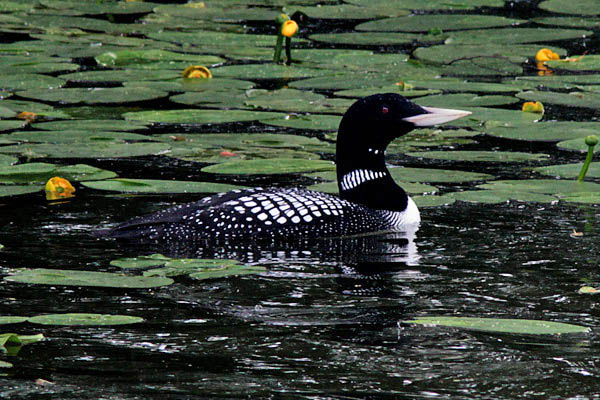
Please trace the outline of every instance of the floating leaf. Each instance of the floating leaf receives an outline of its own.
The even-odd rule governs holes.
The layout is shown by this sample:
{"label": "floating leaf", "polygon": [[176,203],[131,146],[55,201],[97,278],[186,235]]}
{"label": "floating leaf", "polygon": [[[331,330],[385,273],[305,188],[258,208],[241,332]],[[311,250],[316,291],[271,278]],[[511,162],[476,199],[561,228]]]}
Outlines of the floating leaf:
{"label": "floating leaf", "polygon": [[6,197],[27,194],[43,191],[44,187],[40,184],[39,186],[31,185],[0,185],[0,197]]}
{"label": "floating leaf", "polygon": [[390,45],[411,45],[417,42],[421,44],[434,43],[442,43],[447,36],[439,35],[424,35],[409,33],[371,32],[346,32],[344,33],[323,33],[310,35],[310,39],[319,42],[321,42],[350,45]]}
{"label": "floating leaf", "polygon": [[[574,134],[571,136],[580,136],[572,139],[567,140],[557,143],[557,147],[561,149],[573,151],[587,152],[589,147],[585,144],[585,137]],[[586,134],[596,134],[598,130]],[[596,148],[595,151],[600,150],[600,148]],[[579,131],[576,133],[580,133],[583,131]]]}
{"label": "floating leaf", "polygon": [[188,109],[184,110],[146,111],[123,113],[123,117],[128,120],[145,122],[166,123],[191,124],[212,124],[262,120],[268,120],[276,118],[282,118],[284,114],[266,112],[262,112],[239,110],[207,110]]}
{"label": "floating leaf", "polygon": [[14,142],[19,141],[25,142],[61,144],[87,143],[92,146],[96,143],[136,141],[147,141],[148,137],[140,134],[136,134],[128,132],[115,132],[95,131],[90,129],[88,130],[65,130],[43,131],[22,131],[14,132],[6,136]]}
{"label": "floating leaf", "polygon": [[58,102],[62,104],[75,104],[79,103],[92,104],[102,104],[135,102],[159,99],[167,96],[167,92],[141,87],[122,87],[108,88],[102,87],[100,88],[68,88],[46,89],[35,89],[19,92],[19,96],[39,100],[53,102]]}
{"label": "floating leaf", "polygon": [[539,8],[545,10],[558,13],[586,15],[596,15],[600,14],[600,4],[584,0],[572,0],[567,2],[560,0],[544,0],[538,6]]}
{"label": "floating leaf", "polygon": [[0,325],[7,324],[12,324],[21,323],[26,321],[28,317],[12,316],[0,316]]}
{"label": "floating leaf", "polygon": [[456,170],[450,170],[423,168],[397,167],[399,168],[392,168],[389,170],[392,176],[395,180],[413,182],[425,182],[448,183],[462,182],[481,181],[485,181],[493,178],[493,176],[488,174]]}
{"label": "floating leaf", "polygon": [[408,16],[382,19],[367,22],[360,24],[354,28],[358,31],[404,32],[420,32],[425,33],[430,31],[434,28],[443,32],[448,31],[468,29],[485,28],[514,25],[525,22],[521,20],[505,18],[501,16],[487,15],[459,14],[443,14],[435,15],[431,14],[417,15],[412,15]]}
{"label": "floating leaf", "polygon": [[27,163],[4,167],[0,167],[0,183],[43,183],[52,177],[56,176],[60,176],[65,179],[74,181],[106,179],[116,177],[115,172],[104,170],[98,168],[83,164],[63,166],[45,163]]}
{"label": "floating leaf", "polygon": [[152,254],[147,256],[140,256],[132,258],[123,258],[110,261],[110,265],[128,269],[135,268],[146,268],[154,266],[163,265],[168,261],[172,259],[161,254]]}
{"label": "floating leaf", "polygon": [[[444,64],[455,63],[460,60],[471,59],[481,59],[482,63],[489,62],[494,59],[505,59],[517,63],[522,63],[526,62],[528,58],[534,56],[539,49],[540,45],[510,45],[501,43],[493,46],[486,44],[456,44],[452,43],[448,44],[415,49],[414,56],[419,59],[427,61],[434,64]],[[552,46],[550,49],[562,56],[566,55],[566,50]]]}
{"label": "floating leaf", "polygon": [[[534,43],[573,39],[578,39],[591,36],[594,32],[585,30],[566,29],[554,28],[550,29],[542,28],[494,28],[487,29],[460,31],[450,32],[450,37],[447,42],[453,45],[476,44],[485,44],[492,48],[497,47],[488,45],[495,44],[506,46],[511,44]],[[536,54],[533,51],[532,55]]]}
{"label": "floating leaf", "polygon": [[543,103],[556,104],[573,107],[586,108],[600,108],[600,93],[582,92],[559,93],[555,92],[539,91],[529,91],[516,94],[518,95],[516,96],[524,100],[540,101]]}
{"label": "floating leaf", "polygon": [[[150,66],[158,64],[162,67],[166,62],[170,69],[181,69],[182,66],[192,63],[196,64],[209,65],[221,63],[224,59],[214,56],[178,53],[159,49],[148,49],[140,50],[128,49],[124,50],[104,53],[95,57],[96,62],[100,65],[107,67],[124,66],[131,68],[140,68],[140,66]],[[161,68],[151,67],[155,70]]]}
{"label": "floating leaf", "polygon": [[384,5],[371,4],[367,7],[357,6],[348,4],[330,5],[320,5],[309,7],[294,7],[289,10],[299,11],[312,18],[327,19],[368,19],[384,17],[392,15],[395,16],[406,15],[409,13],[406,7],[396,5],[393,3],[388,3]]}
{"label": "floating leaf", "polygon": [[133,193],[218,193],[242,188],[241,186],[208,182],[181,181],[169,180],[137,179],[122,179],[111,179],[99,181],[82,182],[82,185],[92,189]]}
{"label": "floating leaf", "polygon": [[389,7],[392,3],[396,7],[400,7],[409,10],[469,10],[481,7],[504,7],[504,0],[471,0],[467,2],[463,0],[446,0],[442,2],[428,2],[421,0],[403,0],[399,2],[390,3],[388,0],[345,0],[349,3],[366,7]]}
{"label": "floating leaf", "polygon": [[[29,335],[19,335],[12,333],[5,333],[0,335],[0,352],[7,352],[8,348],[15,347],[19,348],[22,346],[40,341],[44,339],[43,334]],[[8,354],[11,355],[10,349]],[[12,355],[16,355],[14,351]]]}
{"label": "floating leaf", "polygon": [[577,28],[597,29],[600,28],[600,18],[590,16],[582,17],[579,16],[575,17],[542,17],[530,19],[537,24],[553,26],[559,26]]}
{"label": "floating leaf", "polygon": [[215,68],[212,70],[214,77],[221,77],[245,79],[283,79],[300,78],[313,77],[327,74],[327,71],[309,68],[304,68],[293,65],[289,66],[269,63],[271,64],[251,64],[231,65]]}
{"label": "floating leaf", "polygon": [[306,130],[323,130],[336,131],[338,128],[341,120],[341,116],[333,115],[323,115],[315,114],[311,115],[295,114],[289,114],[276,117],[276,118],[269,117],[265,119],[261,119],[260,122],[268,125],[272,125],[292,128]]}
{"label": "floating leaf", "polygon": [[11,363],[0,360],[0,368],[11,368],[13,367],[13,363],[12,365]]}
{"label": "floating leaf", "polygon": [[414,320],[402,321],[404,323],[453,327],[483,331],[503,333],[530,334],[556,334],[579,333],[585,333],[590,332],[590,328],[576,325],[548,321],[517,319],[484,318],[464,317],[420,317]]}
{"label": "floating leaf", "polygon": [[415,100],[416,103],[423,106],[446,108],[455,107],[479,107],[503,105],[513,104],[519,101],[516,98],[511,96],[491,95],[481,96],[473,94],[449,94],[425,96]]}
{"label": "floating leaf", "polygon": [[[553,176],[570,179],[573,178],[577,178],[581,169],[583,162],[579,163],[558,165],[553,165],[542,167],[535,168],[534,171],[541,174]],[[600,161],[591,163],[587,172],[586,176],[592,178],[600,178]]]}
{"label": "floating leaf", "polygon": [[410,156],[443,160],[475,162],[519,162],[540,161],[548,159],[550,155],[544,154],[535,154],[520,152],[486,151],[427,151],[423,152],[410,152],[406,154]]}
{"label": "floating leaf", "polygon": [[446,196],[423,195],[421,196],[413,196],[412,198],[415,202],[419,208],[430,207],[437,207],[445,205],[449,205],[455,202],[455,200]]}
{"label": "floating leaf", "polygon": [[86,130],[97,131],[125,131],[142,130],[147,127],[143,124],[136,124],[129,121],[112,119],[112,120],[99,119],[101,120],[78,120],[54,121],[39,123],[35,123],[30,126],[35,129],[58,131]]}
{"label": "floating leaf", "polygon": [[107,141],[94,142],[74,143],[67,146],[63,144],[26,144],[0,147],[0,153],[20,155],[32,158],[109,158],[132,157],[147,155],[163,154],[169,150],[169,146],[164,143],[118,143]]}
{"label": "floating leaf", "polygon": [[203,172],[211,173],[243,175],[254,174],[279,174],[298,173],[314,171],[321,171],[334,170],[335,166],[332,162],[321,160],[289,159],[276,159],[260,160],[254,160],[232,161],[213,165],[202,168]]}
{"label": "floating leaf", "polygon": [[[219,272],[233,268],[247,267],[242,265],[237,260],[221,259],[223,260],[211,259],[172,259],[165,263],[165,268],[150,269],[144,272],[144,276],[161,276],[172,277],[191,274],[192,273],[211,273],[216,271]],[[263,272],[267,269],[262,268],[259,272]]]}
{"label": "floating leaf", "polygon": [[245,104],[254,108],[270,110],[285,111],[300,113],[305,112],[312,113],[344,114],[347,109],[352,105],[353,101],[342,99],[331,99],[319,94],[312,92],[293,89],[280,89],[273,91],[257,90],[249,93]]}
{"label": "floating leaf", "polygon": [[530,123],[532,122],[509,122],[497,124],[495,123],[486,123],[484,132],[489,135],[509,139],[518,140],[533,141],[552,142],[571,139],[581,139],[582,149],[587,151],[587,147],[583,140],[585,136],[597,133],[596,123],[592,122],[558,121]]}
{"label": "floating leaf", "polygon": [[46,88],[48,89],[61,87],[67,82],[63,79],[40,74],[26,74],[22,73],[18,74],[4,74],[0,74],[0,87],[5,90],[10,90],[17,91],[22,90]]}
{"label": "floating leaf", "polygon": [[600,290],[597,289],[589,286],[582,286],[578,291],[579,294],[596,294],[600,293]]}
{"label": "floating leaf", "polygon": [[562,200],[568,202],[588,204],[600,204],[600,193],[596,192],[573,192],[571,193],[563,193],[561,199]]}
{"label": "floating leaf", "polygon": [[55,285],[66,286],[84,286],[101,287],[124,288],[150,288],[168,285],[174,282],[171,279],[159,277],[151,277],[135,276],[113,273],[91,271],[71,270],[49,269],[39,268],[37,269],[25,269],[16,271],[14,274],[4,277],[5,281],[33,284]]}
{"label": "floating leaf", "polygon": [[121,325],[139,323],[144,319],[140,317],[121,315],[95,314],[81,313],[66,313],[64,314],[53,314],[41,315],[29,318],[28,317],[28,322],[36,324],[47,325],[76,326],[104,326]]}
{"label": "floating leaf", "polygon": [[510,192],[528,192],[567,196],[574,193],[581,192],[600,192],[600,184],[589,182],[581,182],[570,180],[542,179],[527,179],[525,180],[502,180],[494,181],[484,184],[478,185],[477,188]]}
{"label": "floating leaf", "polygon": [[133,69],[127,69],[123,70],[109,70],[89,71],[79,72],[61,75],[60,78],[65,79],[71,82],[87,83],[92,84],[98,82],[110,82],[143,81],[156,81],[181,79],[181,71],[177,70],[147,70],[141,71]]}
{"label": "floating leaf", "polygon": [[[429,185],[419,183],[409,182],[401,182],[397,181],[396,183],[402,187],[409,194],[435,193],[439,190],[436,187]],[[317,184],[307,187],[307,189],[326,193],[337,194],[339,193],[337,182],[322,182]]]}
{"label": "floating leaf", "polygon": [[124,14],[138,14],[151,12],[154,7],[156,6],[155,3],[137,2],[105,1],[107,2],[93,3],[82,3],[78,1],[70,0],[40,0],[40,4],[47,8],[60,10],[79,11],[92,15],[113,14],[119,15]]}

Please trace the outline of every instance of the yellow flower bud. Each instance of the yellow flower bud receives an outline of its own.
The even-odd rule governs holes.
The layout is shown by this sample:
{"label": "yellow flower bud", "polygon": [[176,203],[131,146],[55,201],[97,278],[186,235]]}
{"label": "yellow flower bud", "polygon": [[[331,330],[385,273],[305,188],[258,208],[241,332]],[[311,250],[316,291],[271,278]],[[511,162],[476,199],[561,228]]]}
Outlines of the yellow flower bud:
{"label": "yellow flower bud", "polygon": [[54,200],[62,198],[73,197],[74,195],[75,189],[68,180],[60,177],[53,177],[47,181],[45,186],[46,196],[47,200]]}
{"label": "yellow flower bud", "polygon": [[537,113],[543,114],[544,112],[544,108],[542,103],[540,102],[525,102],[522,107],[522,111],[524,112]]}
{"label": "yellow flower bud", "polygon": [[183,78],[193,78],[208,79],[212,78],[212,74],[209,69],[203,66],[191,66],[186,68],[183,72]]}
{"label": "yellow flower bud", "polygon": [[296,22],[292,20],[287,20],[282,24],[281,29],[281,33],[283,36],[291,38],[292,37],[296,34],[298,30],[298,26]]}
{"label": "yellow flower bud", "polygon": [[540,61],[541,62],[545,61],[558,60],[560,59],[559,54],[555,53],[549,49],[545,48],[539,50],[536,54],[536,61]]}

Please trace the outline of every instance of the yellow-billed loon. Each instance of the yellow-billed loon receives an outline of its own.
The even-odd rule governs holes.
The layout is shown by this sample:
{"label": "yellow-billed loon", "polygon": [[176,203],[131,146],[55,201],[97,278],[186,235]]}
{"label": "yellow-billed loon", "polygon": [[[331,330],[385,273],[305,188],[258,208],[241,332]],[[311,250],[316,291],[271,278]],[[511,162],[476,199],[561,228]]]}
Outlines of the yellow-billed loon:
{"label": "yellow-billed loon", "polygon": [[418,127],[430,126],[454,120],[470,114],[466,111],[425,107],[419,106],[398,94],[389,93],[369,96],[356,101],[347,111],[341,121],[338,132],[336,150],[336,161],[339,196],[298,188],[254,188],[227,192],[204,198],[196,202],[177,206],[125,222],[111,229],[107,235],[115,238],[146,239],[161,241],[223,238],[334,237],[386,230],[400,230],[420,223],[420,213],[414,202],[401,187],[394,182],[385,164],[385,149],[391,141]]}

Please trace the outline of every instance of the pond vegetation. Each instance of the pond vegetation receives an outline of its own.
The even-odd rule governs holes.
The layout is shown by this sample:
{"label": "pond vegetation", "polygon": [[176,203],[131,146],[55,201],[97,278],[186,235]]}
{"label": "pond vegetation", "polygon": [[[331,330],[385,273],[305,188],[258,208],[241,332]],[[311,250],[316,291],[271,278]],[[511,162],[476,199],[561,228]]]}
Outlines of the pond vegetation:
{"label": "pond vegetation", "polygon": [[[34,0],[0,2],[0,288],[0,397],[19,399],[52,398],[318,397],[587,398],[597,395],[598,363],[598,246],[599,163],[592,161],[598,148],[600,96],[600,4],[592,1],[414,0],[219,0],[182,2]],[[465,109],[473,114],[436,129],[418,129],[389,145],[387,158],[391,174],[422,208],[423,224],[419,232],[321,240],[211,241],[192,247],[184,243],[133,245],[95,237],[94,232],[135,216],[198,199],[207,194],[260,185],[299,186],[336,194],[335,139],[341,116],[357,98],[384,92],[397,92],[424,106]]]}

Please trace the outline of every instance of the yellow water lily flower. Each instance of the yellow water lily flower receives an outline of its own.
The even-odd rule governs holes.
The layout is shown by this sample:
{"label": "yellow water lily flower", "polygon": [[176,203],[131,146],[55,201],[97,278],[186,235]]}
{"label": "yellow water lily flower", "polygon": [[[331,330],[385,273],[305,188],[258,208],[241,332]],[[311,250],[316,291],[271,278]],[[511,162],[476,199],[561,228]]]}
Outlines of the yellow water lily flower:
{"label": "yellow water lily flower", "polygon": [[17,118],[20,119],[27,121],[27,123],[30,123],[34,121],[38,118],[38,115],[37,114],[33,112],[23,111],[17,115]]}
{"label": "yellow water lily flower", "polygon": [[45,186],[46,196],[47,200],[55,200],[63,198],[73,197],[74,195],[75,189],[68,180],[60,177],[53,177],[47,181]]}
{"label": "yellow water lily flower", "polygon": [[522,111],[524,112],[537,113],[543,114],[544,112],[544,108],[542,103],[537,101],[535,102],[525,102],[522,107]]}
{"label": "yellow water lily flower", "polygon": [[291,20],[286,20],[281,26],[281,33],[283,36],[291,38],[292,37],[297,33],[298,29],[298,25],[295,21]]}
{"label": "yellow water lily flower", "polygon": [[212,74],[208,68],[204,66],[195,65],[187,67],[182,74],[183,78],[193,78],[208,79],[212,78]]}
{"label": "yellow water lily flower", "polygon": [[539,50],[536,54],[535,59],[536,57],[536,61],[541,62],[555,60],[559,60],[560,58],[558,54],[549,49],[545,48]]}

